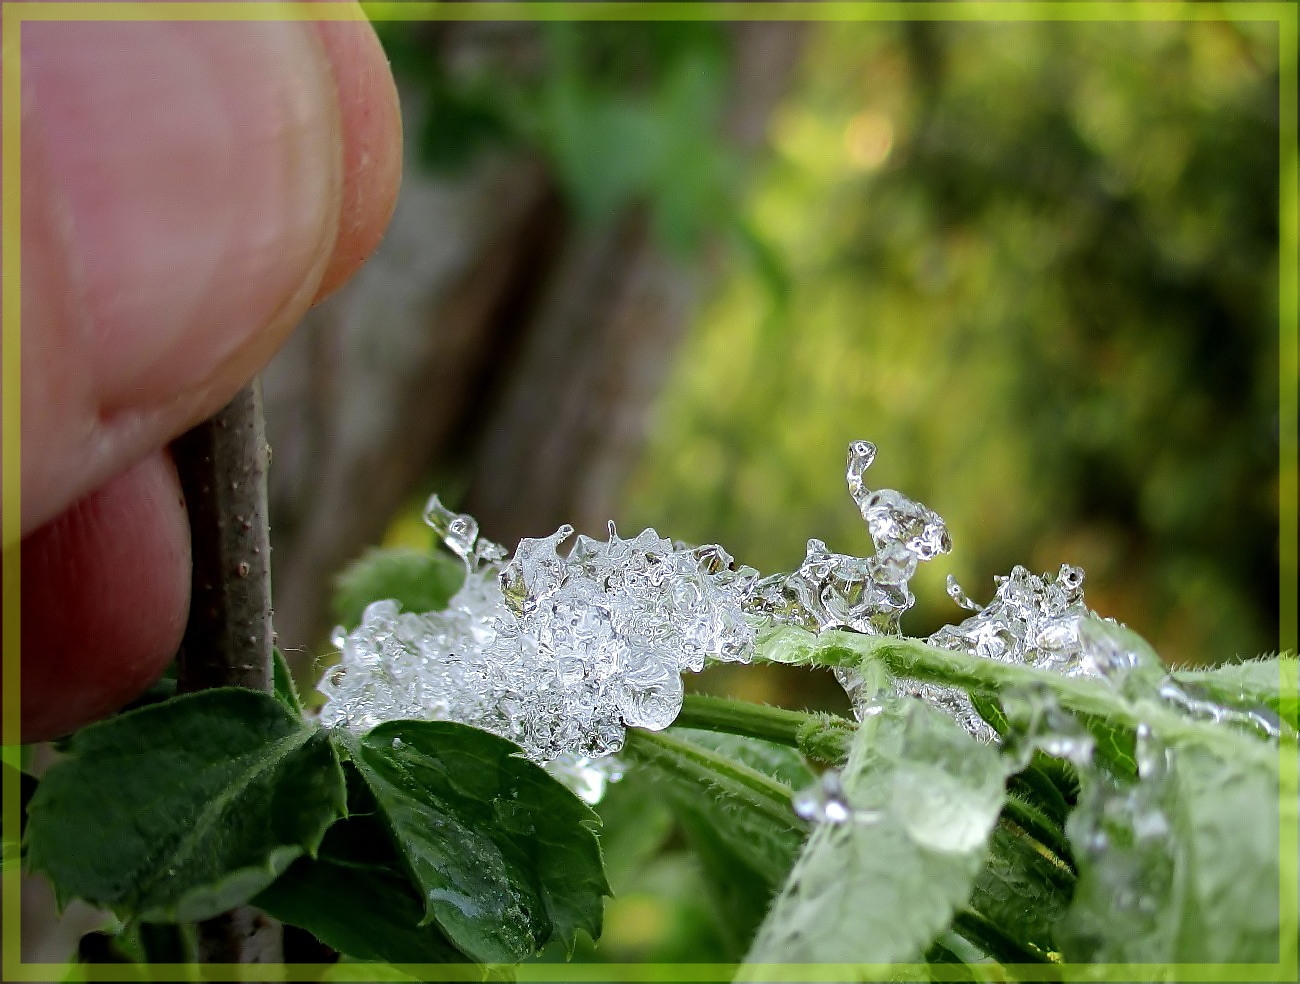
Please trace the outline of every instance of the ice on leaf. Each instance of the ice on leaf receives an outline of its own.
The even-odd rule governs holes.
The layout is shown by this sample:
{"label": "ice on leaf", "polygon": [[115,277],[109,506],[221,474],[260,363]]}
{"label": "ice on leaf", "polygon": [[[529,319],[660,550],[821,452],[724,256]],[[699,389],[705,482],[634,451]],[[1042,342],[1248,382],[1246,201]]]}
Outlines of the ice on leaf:
{"label": "ice on leaf", "polygon": [[327,698],[321,722],[360,730],[393,719],[451,720],[474,725],[518,743],[533,760],[545,762],[568,756],[556,769],[587,790],[594,787],[589,761],[620,749],[627,725],[660,730],[673,722],[683,702],[682,671],[702,669],[707,659],[744,660],[752,651],[754,634],[740,603],[748,580],[722,548],[677,546],[650,530],[623,540],[612,525],[606,542],[579,535],[566,555],[561,549],[574,533],[565,525],[549,537],[523,540],[508,562],[504,549],[480,537],[474,519],[447,510],[434,496],[426,509],[426,519],[467,566],[464,584],[443,612],[401,613],[394,602],[379,601],[366,608],[357,630],[336,636],[343,657],[339,668],[320,686]]}

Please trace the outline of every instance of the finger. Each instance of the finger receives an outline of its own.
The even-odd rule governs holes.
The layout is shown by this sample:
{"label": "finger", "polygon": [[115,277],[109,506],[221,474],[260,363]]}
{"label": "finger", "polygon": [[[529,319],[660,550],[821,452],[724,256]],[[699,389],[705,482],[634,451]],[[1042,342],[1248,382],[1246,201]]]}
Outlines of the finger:
{"label": "finger", "polygon": [[23,530],[32,529],[219,407],[262,366],[315,297],[350,272],[375,243],[391,208],[400,157],[395,98],[382,54],[364,23],[341,24],[329,30],[293,23],[37,23],[23,29]]}
{"label": "finger", "polygon": [[23,741],[51,739],[111,712],[138,695],[158,677],[179,646],[188,610],[190,563],[189,527],[175,469],[165,452],[157,452],[27,537],[22,543],[21,624],[21,718]]}
{"label": "finger", "polygon": [[373,30],[364,22],[319,22],[314,24],[334,72],[343,138],[344,183],[337,241],[316,298],[327,296],[349,279],[378,246],[395,207],[402,169],[402,130],[396,88],[386,57]]}

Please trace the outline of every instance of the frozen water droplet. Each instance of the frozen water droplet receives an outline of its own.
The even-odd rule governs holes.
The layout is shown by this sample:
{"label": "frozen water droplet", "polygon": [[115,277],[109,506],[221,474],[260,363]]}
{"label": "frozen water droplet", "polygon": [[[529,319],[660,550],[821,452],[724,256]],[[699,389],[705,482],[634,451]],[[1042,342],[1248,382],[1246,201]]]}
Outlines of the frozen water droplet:
{"label": "frozen water droplet", "polygon": [[951,540],[941,517],[930,509],[893,490],[865,491],[858,504],[878,551],[888,543],[900,543],[919,560],[928,560],[951,551]]}
{"label": "frozen water droplet", "polygon": [[858,819],[843,789],[839,772],[835,770],[828,770],[812,785],[796,793],[792,801],[794,812],[803,819],[816,823],[841,824]]}
{"label": "frozen water droplet", "polygon": [[1079,666],[1084,674],[1103,680],[1122,692],[1130,695],[1139,692],[1156,692],[1165,674],[1162,663],[1148,644],[1133,632],[1112,620],[1092,616],[1080,621],[1078,628],[1078,642],[1081,655]]}
{"label": "frozen water droplet", "polygon": [[1210,698],[1202,689],[1191,684],[1180,683],[1167,675],[1158,687],[1158,694],[1161,700],[1193,718],[1224,724],[1267,738],[1280,738],[1283,732],[1282,721],[1276,713],[1268,707],[1236,708],[1223,705]]}
{"label": "frozen water droplet", "polygon": [[849,490],[856,503],[864,491],[863,475],[875,459],[877,451],[876,446],[869,441],[860,440],[852,442],[849,446],[846,476]]}
{"label": "frozen water droplet", "polygon": [[609,785],[622,779],[624,774],[624,766],[617,756],[610,755],[600,758],[593,758],[569,752],[561,755],[547,763],[545,767],[548,772],[585,802],[594,806],[602,800]]}
{"label": "frozen water droplet", "polygon": [[961,588],[954,575],[948,574],[946,578],[946,591],[950,598],[961,607],[971,611],[978,612],[982,610],[982,606],[970,599]]}
{"label": "frozen water droplet", "polygon": [[[446,546],[472,568],[475,560],[475,543],[478,538],[479,529],[477,521],[471,515],[454,513],[442,504],[438,495],[434,493],[427,502],[424,513],[425,521],[443,541]],[[489,548],[496,546],[490,543],[485,546]]]}
{"label": "frozen water droplet", "polygon": [[[754,630],[745,618],[741,597],[754,581],[751,573],[731,571],[731,557],[719,547],[675,546],[649,529],[626,541],[612,528],[607,543],[580,536],[566,558],[558,549],[574,532],[566,525],[549,537],[523,540],[509,562],[496,546],[462,536],[461,547],[473,547],[467,578],[444,612],[400,613],[391,600],[368,606],[359,627],[341,638],[344,671],[337,686],[323,682],[322,722],[358,728],[397,718],[463,721],[516,741],[533,760],[545,762],[567,753],[594,759],[621,748],[626,725],[663,729],[679,714],[683,695],[681,672],[701,669],[707,659],[747,660],[753,649]],[[430,512],[451,534],[472,528],[433,503]]]}
{"label": "frozen water droplet", "polygon": [[399,737],[396,736],[392,739],[391,746],[394,750],[398,750],[404,747],[404,741]]}
{"label": "frozen water droplet", "polygon": [[1040,751],[1047,756],[1067,760],[1080,769],[1091,766],[1096,741],[1082,724],[1062,710],[1050,692],[1041,686],[1009,689],[1002,694],[1001,703],[1013,730],[1004,740],[1005,752],[1022,768],[1028,765],[1035,751]]}

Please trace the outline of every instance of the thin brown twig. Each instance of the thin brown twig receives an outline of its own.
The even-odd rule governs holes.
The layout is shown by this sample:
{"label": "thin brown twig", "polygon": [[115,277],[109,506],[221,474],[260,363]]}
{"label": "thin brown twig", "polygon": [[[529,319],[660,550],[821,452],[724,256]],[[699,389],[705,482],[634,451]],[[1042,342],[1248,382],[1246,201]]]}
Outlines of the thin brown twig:
{"label": "thin brown twig", "polygon": [[[193,566],[190,614],[179,656],[178,689],[183,692],[231,685],[269,692],[273,685],[273,633],[271,620],[267,480],[270,453],[265,437],[260,383],[255,381],[242,389],[226,407],[173,442],[172,449],[186,500],[191,529]],[[197,924],[197,956],[201,963],[280,963],[283,959],[281,926],[253,907],[242,906]]]}

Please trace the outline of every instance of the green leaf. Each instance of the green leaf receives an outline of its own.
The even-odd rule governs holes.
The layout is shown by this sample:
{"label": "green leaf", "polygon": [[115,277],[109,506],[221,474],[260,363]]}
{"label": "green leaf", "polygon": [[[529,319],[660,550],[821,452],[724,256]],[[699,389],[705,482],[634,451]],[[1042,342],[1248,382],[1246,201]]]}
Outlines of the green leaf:
{"label": "green leaf", "polygon": [[[1071,960],[1116,962],[1217,963],[1277,962],[1282,931],[1279,909],[1279,822],[1283,809],[1296,816],[1295,791],[1282,792],[1276,766],[1227,757],[1201,743],[1175,743],[1167,750],[1158,747],[1139,782],[1123,785],[1101,775],[1090,776],[1066,831],[1075,847],[1080,876],[1072,906],[1057,931],[1064,951]],[[1285,928],[1293,947],[1295,926]],[[1295,755],[1293,745],[1284,754]]]}
{"label": "green leaf", "polygon": [[996,694],[976,689],[971,691],[968,695],[974,708],[983,720],[1000,736],[1006,736],[1010,730],[1011,726]]}
{"label": "green leaf", "polygon": [[252,902],[280,921],[303,928],[325,944],[355,959],[391,963],[470,963],[436,926],[422,925],[426,909],[418,891],[403,874],[403,865],[382,825],[374,817],[354,815],[330,828],[315,859],[301,858]]}
{"label": "green leaf", "polygon": [[406,548],[376,548],[367,552],[338,576],[332,601],[335,617],[348,629],[356,627],[366,606],[377,600],[394,599],[404,611],[425,612],[443,609],[464,580],[464,568],[462,562],[443,553],[427,553]]}
{"label": "green leaf", "polygon": [[207,918],[246,901],[274,880],[298,855],[314,853],[328,827],[344,812],[344,786],[338,760],[323,731],[306,725],[269,694],[234,688],[203,691],[137,710],[84,729],[68,741],[67,755],[47,772],[29,805],[28,865],[50,877],[61,903],[76,898],[148,921],[183,921]]}
{"label": "green leaf", "polygon": [[452,722],[389,722],[358,738],[336,728],[334,732],[373,794],[382,819],[424,903],[424,922],[435,922],[456,946],[479,962],[514,963],[533,954],[553,938],[571,952],[578,929],[598,937],[601,925],[603,897],[609,893],[595,833],[598,815],[539,767],[523,758],[517,746],[494,735]]}
{"label": "green leaf", "polygon": [[303,708],[290,670],[280,649],[276,646],[273,650],[273,695],[291,712],[301,717],[303,713]]}
{"label": "green leaf", "polygon": [[1066,763],[1058,759],[1051,759],[1036,749],[1029,766],[1008,778],[1008,791],[1021,797],[1042,811],[1057,827],[1064,827],[1070,807],[1062,789],[1064,785],[1076,796],[1078,785],[1072,768]]}
{"label": "green leaf", "polygon": [[620,781],[610,784],[604,796],[596,808],[602,820],[599,840],[609,881],[616,899],[634,889],[638,876],[674,832],[672,811],[653,775],[633,769]]}
{"label": "green leaf", "polygon": [[1044,953],[1054,948],[1052,928],[1069,906],[1074,877],[1037,850],[1032,842],[1005,824],[999,824],[992,834],[988,861],[976,880],[969,904],[984,917],[1020,941],[1033,945]]}
{"label": "green leaf", "polygon": [[[773,896],[781,883],[781,878],[773,880],[769,873],[754,868],[725,829],[719,827],[708,813],[674,797],[678,807],[678,819],[699,864],[705,887],[715,912],[723,940],[727,948],[725,959],[733,962],[742,958],[764,918]],[[798,844],[791,853],[788,863],[793,864]]]}
{"label": "green leaf", "polygon": [[864,718],[843,773],[842,784],[854,814],[846,823],[819,823],[763,925],[747,960],[754,963],[892,963],[918,960],[969,897],[985,859],[987,843],[1003,803],[1006,764],[996,748],[976,741],[942,712],[912,697],[882,701],[880,712]]}
{"label": "green leaf", "polygon": [[674,727],[671,734],[731,759],[784,784],[792,790],[797,790],[813,781],[814,775],[798,752],[793,748],[767,741],[740,735]]}
{"label": "green leaf", "polygon": [[774,883],[783,879],[807,832],[806,824],[795,815],[791,807],[792,787],[724,754],[674,735],[631,729],[622,754],[627,759],[649,769],[660,779],[666,792],[702,812],[723,831],[733,847],[749,866]]}
{"label": "green leaf", "polygon": [[[804,839],[802,827],[772,829],[772,825],[729,797],[716,795],[696,784],[673,783],[669,791],[681,825],[701,867],[704,883],[716,911],[730,961],[742,959],[765,915],[772,897],[787,877]],[[673,728],[673,734],[770,777],[793,791],[812,783],[813,777],[799,753],[792,748],[738,735]],[[789,792],[783,791],[783,807],[790,821],[795,819],[789,803]]]}

